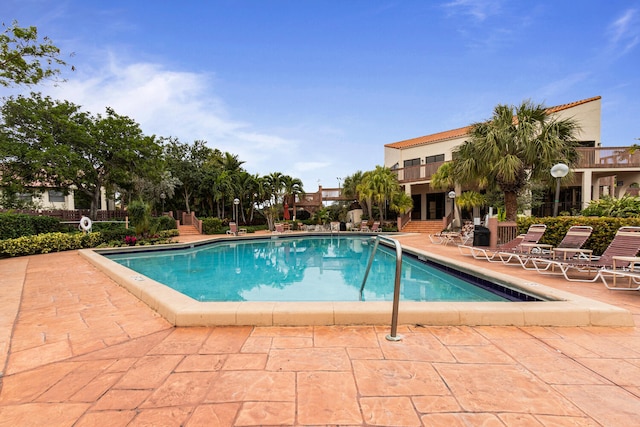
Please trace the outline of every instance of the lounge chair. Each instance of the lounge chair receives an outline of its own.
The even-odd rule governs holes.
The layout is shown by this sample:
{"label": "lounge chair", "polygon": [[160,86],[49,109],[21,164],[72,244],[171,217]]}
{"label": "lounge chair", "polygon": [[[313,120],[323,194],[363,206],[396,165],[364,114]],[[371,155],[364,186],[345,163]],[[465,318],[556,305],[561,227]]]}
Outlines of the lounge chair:
{"label": "lounge chair", "polygon": [[521,252],[499,252],[498,255],[501,261],[506,265],[519,265],[525,269],[532,270],[536,268],[531,261],[534,258],[540,258],[562,260],[570,259],[576,256],[583,257],[589,256],[593,251],[589,249],[582,249],[582,247],[591,235],[593,228],[589,226],[572,226],[567,232],[560,243],[554,249],[551,245],[537,244],[524,244],[515,248]]}
{"label": "lounge chair", "polygon": [[276,223],[275,225],[274,223],[274,229],[273,233],[276,234],[280,234],[285,232],[284,224],[280,223]]}
{"label": "lounge chair", "polygon": [[[605,276],[619,268],[624,269],[628,269],[630,264],[634,263],[636,255],[640,249],[640,227],[632,227],[621,227],[616,233],[613,239],[601,256],[592,256],[562,260],[539,258],[531,258],[531,261],[538,272],[544,274],[561,274],[569,281],[581,281],[594,282],[604,274]],[[569,272],[584,273],[596,273],[591,278],[574,277],[570,277]]]}
{"label": "lounge chair", "polygon": [[382,230],[382,228],[380,226],[380,222],[376,222],[378,221],[374,222],[370,230],[372,232],[381,232]]}
{"label": "lounge chair", "polygon": [[465,245],[458,245],[460,253],[464,255],[470,255],[477,259],[482,259],[491,262],[503,262],[502,254],[511,253],[522,253],[526,251],[530,251],[541,245],[538,243],[546,229],[546,224],[534,224],[529,227],[527,233],[520,235],[508,242],[495,249]]}
{"label": "lounge chair", "polygon": [[231,235],[242,235],[246,234],[247,230],[244,228],[238,228],[237,224],[234,222],[230,222],[229,225],[230,229],[226,231],[226,234]]}
{"label": "lounge chair", "polygon": [[362,232],[369,232],[370,230],[368,226],[367,221],[362,221],[360,224],[359,231]]}

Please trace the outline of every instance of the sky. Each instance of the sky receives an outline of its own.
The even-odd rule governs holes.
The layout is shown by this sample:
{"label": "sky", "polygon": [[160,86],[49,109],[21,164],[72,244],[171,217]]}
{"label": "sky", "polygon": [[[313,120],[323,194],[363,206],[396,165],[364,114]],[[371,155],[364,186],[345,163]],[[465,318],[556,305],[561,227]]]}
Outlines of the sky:
{"label": "sky", "polygon": [[138,122],[146,135],[177,138],[184,144],[203,139],[212,148],[237,155],[249,173],[264,175],[276,171],[301,179],[307,192],[338,187],[345,177],[383,164],[385,144],[457,128],[488,119],[497,104],[517,105],[526,99],[549,107],[602,95],[602,145],[629,146],[640,138],[640,0],[419,0],[251,0],[168,1],[158,0],[1,0],[0,17],[6,25],[15,20],[22,26],[36,26],[40,36],[48,36],[62,51],[62,58],[76,68],[62,72],[67,81],[56,86],[50,82],[31,88],[0,89],[0,96],[38,91],[53,98],[72,102],[95,114],[104,114],[107,107]]}

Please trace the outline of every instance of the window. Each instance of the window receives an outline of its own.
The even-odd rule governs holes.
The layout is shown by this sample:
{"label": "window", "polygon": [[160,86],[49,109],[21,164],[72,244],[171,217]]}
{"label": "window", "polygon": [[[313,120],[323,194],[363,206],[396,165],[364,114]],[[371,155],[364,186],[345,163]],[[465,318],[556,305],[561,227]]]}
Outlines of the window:
{"label": "window", "polygon": [[432,156],[428,156],[426,157],[426,161],[427,165],[429,163],[443,162],[444,160],[444,154],[440,154]]}
{"label": "window", "polygon": [[61,191],[53,190],[49,190],[48,192],[49,198],[49,202],[53,203],[54,202],[59,202],[64,203],[65,201],[65,197],[63,192]]}
{"label": "window", "polygon": [[418,158],[415,159],[407,160],[404,161],[404,165],[405,169],[407,167],[416,166],[420,165],[420,159]]}
{"label": "window", "polygon": [[32,198],[32,194],[30,193],[17,193],[16,195],[16,199],[23,202],[27,203],[31,203],[33,201]]}

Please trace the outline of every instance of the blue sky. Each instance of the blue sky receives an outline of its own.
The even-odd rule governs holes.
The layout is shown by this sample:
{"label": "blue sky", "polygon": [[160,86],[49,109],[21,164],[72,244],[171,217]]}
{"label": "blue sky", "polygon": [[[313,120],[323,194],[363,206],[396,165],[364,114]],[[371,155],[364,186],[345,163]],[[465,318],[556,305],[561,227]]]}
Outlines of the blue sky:
{"label": "blue sky", "polygon": [[[640,135],[640,0],[522,1],[495,0],[393,1],[357,0],[307,1],[162,1],[2,0],[0,14],[5,24],[17,19],[22,26],[35,25],[67,54],[76,71],[67,73],[68,82],[56,87],[49,84],[35,88],[57,99],[68,99],[97,115],[108,106],[138,122],[146,134],[178,137],[183,143],[206,139],[211,147],[237,154],[249,172],[263,174],[278,171],[302,179],[306,191],[338,186],[338,179],[383,164],[384,144],[456,128],[489,118],[496,104],[516,104],[526,99],[552,106],[602,95],[602,141],[605,146],[632,145]],[[13,92],[0,88],[0,97]]]}

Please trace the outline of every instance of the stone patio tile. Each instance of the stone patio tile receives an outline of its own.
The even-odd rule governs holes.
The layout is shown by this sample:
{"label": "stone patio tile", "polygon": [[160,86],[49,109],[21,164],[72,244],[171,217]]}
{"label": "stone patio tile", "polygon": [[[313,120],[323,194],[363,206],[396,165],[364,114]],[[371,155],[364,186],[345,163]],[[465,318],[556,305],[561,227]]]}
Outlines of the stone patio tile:
{"label": "stone patio tile", "polygon": [[417,396],[440,395],[449,395],[450,391],[429,362],[385,360],[380,361],[374,360],[354,360],[352,366],[360,396]]}
{"label": "stone patio tile", "polygon": [[30,403],[26,404],[5,406],[0,406],[0,426],[5,427],[14,427],[18,426],[22,427],[59,426],[72,426],[81,415],[89,408],[90,404],[76,403],[53,404],[49,403]]}
{"label": "stone patio tile", "polygon": [[357,401],[357,390],[352,376],[339,372],[298,372],[297,377],[297,389],[298,423],[304,425],[328,425],[361,424],[363,420]]}
{"label": "stone patio tile", "polygon": [[314,339],[310,337],[273,337],[272,340],[271,348],[285,349],[290,348],[306,348],[314,346]]}
{"label": "stone patio tile", "polygon": [[236,420],[234,426],[253,426],[276,425],[295,425],[296,406],[294,402],[281,402],[262,401],[258,402],[245,402],[240,409]]}
{"label": "stone patio tile", "polygon": [[260,353],[258,354],[243,353],[239,354],[230,354],[224,363],[223,370],[261,370],[265,369],[267,358],[267,354]]}
{"label": "stone patio tile", "polygon": [[530,414],[510,413],[500,413],[496,416],[503,422],[505,426],[517,426],[538,427],[542,427],[545,425],[538,420],[537,421],[536,417]]}
{"label": "stone patio tile", "polygon": [[183,426],[193,410],[191,407],[172,407],[170,408],[156,408],[140,410],[138,414],[127,427],[149,427],[172,426]]}
{"label": "stone patio tile", "polygon": [[406,397],[364,397],[359,401],[364,421],[367,425],[388,426],[421,426],[421,422],[419,417],[414,408],[410,398]]}
{"label": "stone patio tile", "polygon": [[169,355],[165,356],[148,356],[140,358],[131,369],[127,371],[116,385],[115,388],[126,389],[147,389],[158,387],[175,368],[183,358],[183,356],[177,355]]}
{"label": "stone patio tile", "polygon": [[353,326],[316,326],[314,329],[314,347],[349,347],[353,348],[358,347],[379,348],[378,337],[373,327],[361,326],[357,327]]}
{"label": "stone patio tile", "polygon": [[197,406],[186,424],[186,427],[199,427],[203,426],[212,427],[225,427],[234,425],[234,421],[241,405],[238,403],[224,403],[222,404],[207,404]]}
{"label": "stone patio tile", "polygon": [[91,411],[116,410],[124,410],[137,409],[140,404],[151,394],[152,390],[148,389],[129,390],[125,389],[111,389],[98,399]]}
{"label": "stone patio tile", "polygon": [[229,355],[208,355],[192,354],[186,356],[175,369],[176,372],[212,371],[219,371]]}
{"label": "stone patio tile", "polygon": [[35,368],[54,362],[62,361],[73,356],[68,340],[53,342],[36,347],[9,354],[9,360],[5,374],[13,374]]}
{"label": "stone patio tile", "polygon": [[640,366],[621,359],[610,359],[600,358],[598,359],[578,359],[577,361],[598,374],[615,384],[621,386],[640,386]]}
{"label": "stone patio tile", "polygon": [[93,382],[97,376],[101,374],[111,363],[110,361],[98,360],[100,361],[80,362],[75,363],[76,367],[73,371],[68,374],[36,399],[36,401],[45,402],[63,402],[70,399],[77,392]]}
{"label": "stone patio tile", "polygon": [[442,344],[439,340],[428,332],[420,332],[422,333],[405,334],[403,340],[395,342],[387,341],[383,335],[379,335],[380,347],[386,359],[423,361],[436,362],[454,362],[455,359],[447,347]]}
{"label": "stone patio tile", "polygon": [[172,373],[161,386],[155,389],[149,397],[140,407],[141,408],[176,406],[182,406],[184,405],[195,406],[203,401],[214,379],[217,374],[213,372],[187,372],[183,373]]}
{"label": "stone patio tile", "polygon": [[351,365],[347,353],[344,348],[310,348],[308,349],[275,349],[270,352],[266,368],[267,371],[302,371],[309,370],[350,371]]}
{"label": "stone patio tile", "polygon": [[240,352],[246,340],[252,332],[252,327],[219,327],[213,328],[208,338],[207,338],[199,352],[202,354],[221,354],[236,353]]}
{"label": "stone patio tile", "polygon": [[111,411],[88,412],[84,414],[76,424],[74,424],[74,427],[102,427],[107,424],[111,427],[126,427],[137,414],[137,412],[132,410],[124,411],[115,410]]}
{"label": "stone patio tile", "polygon": [[314,334],[314,326],[277,326],[275,327],[256,327],[251,333],[251,337],[292,337],[313,338]]}
{"label": "stone patio tile", "polygon": [[444,395],[440,396],[434,395],[436,396],[413,396],[412,399],[414,406],[419,413],[428,413],[451,412],[457,412],[461,411],[461,407],[453,396],[449,395]]}
{"label": "stone patio tile", "polygon": [[173,329],[168,328],[157,332],[153,332],[146,336],[135,339],[123,341],[104,349],[77,357],[73,360],[115,359],[138,358],[144,356],[155,346],[171,333]]}
{"label": "stone patio tile", "polygon": [[380,360],[384,358],[382,351],[379,347],[377,348],[370,348],[368,347],[364,348],[361,347],[357,348],[347,348],[347,352],[349,356],[349,358],[353,360],[358,359],[369,359]]}
{"label": "stone patio tile", "polygon": [[479,413],[475,414],[463,413],[453,413],[445,414],[439,413],[437,414],[431,414],[423,415],[421,418],[423,425],[428,426],[465,427],[475,426],[490,427],[505,427],[505,424],[502,423],[496,415],[488,413]]}
{"label": "stone patio tile", "polygon": [[7,375],[2,378],[2,387],[0,394],[0,404],[7,404],[31,402],[48,389],[63,378],[78,365],[71,362],[63,362],[49,365],[33,370],[11,375]]}
{"label": "stone patio tile", "polygon": [[261,401],[267,399],[270,401],[277,401],[294,402],[296,394],[295,387],[295,373],[291,372],[236,371],[220,371],[206,398],[206,402],[217,403],[232,402]]}
{"label": "stone patio tile", "polygon": [[601,427],[601,425],[595,421],[590,418],[584,417],[555,416],[552,415],[536,415],[536,419],[545,426],[552,427]]}
{"label": "stone patio tile", "polygon": [[604,426],[625,426],[636,425],[640,411],[640,398],[629,393],[623,389],[612,385],[559,385],[553,387],[565,397],[576,405],[589,416]]}
{"label": "stone patio tile", "polygon": [[193,354],[198,353],[206,339],[207,339],[212,328],[201,328],[196,327],[192,328],[176,328],[165,338],[148,352],[149,355],[164,354]]}
{"label": "stone patio tile", "polygon": [[262,352],[266,353],[270,350],[273,337],[254,336],[248,337],[242,347],[240,352],[247,353],[258,353]]}
{"label": "stone patio tile", "polygon": [[529,372],[517,365],[495,365],[473,364],[462,365],[444,364],[434,364],[434,366],[460,404],[466,411],[475,412],[509,412],[577,416],[582,415],[580,411],[551,387],[542,382]]}
{"label": "stone patio tile", "polygon": [[111,373],[107,372],[99,375],[69,398],[69,401],[74,402],[95,402],[104,394],[122,377],[122,373],[118,372]]}
{"label": "stone patio tile", "polygon": [[437,327],[429,328],[430,333],[436,337],[442,344],[449,346],[457,345],[472,346],[480,346],[489,344],[489,341],[471,327],[467,326],[447,326],[443,327]]}
{"label": "stone patio tile", "polygon": [[469,346],[451,345],[446,347],[459,363],[474,363],[497,364],[515,364],[514,359],[493,345],[477,345]]}

